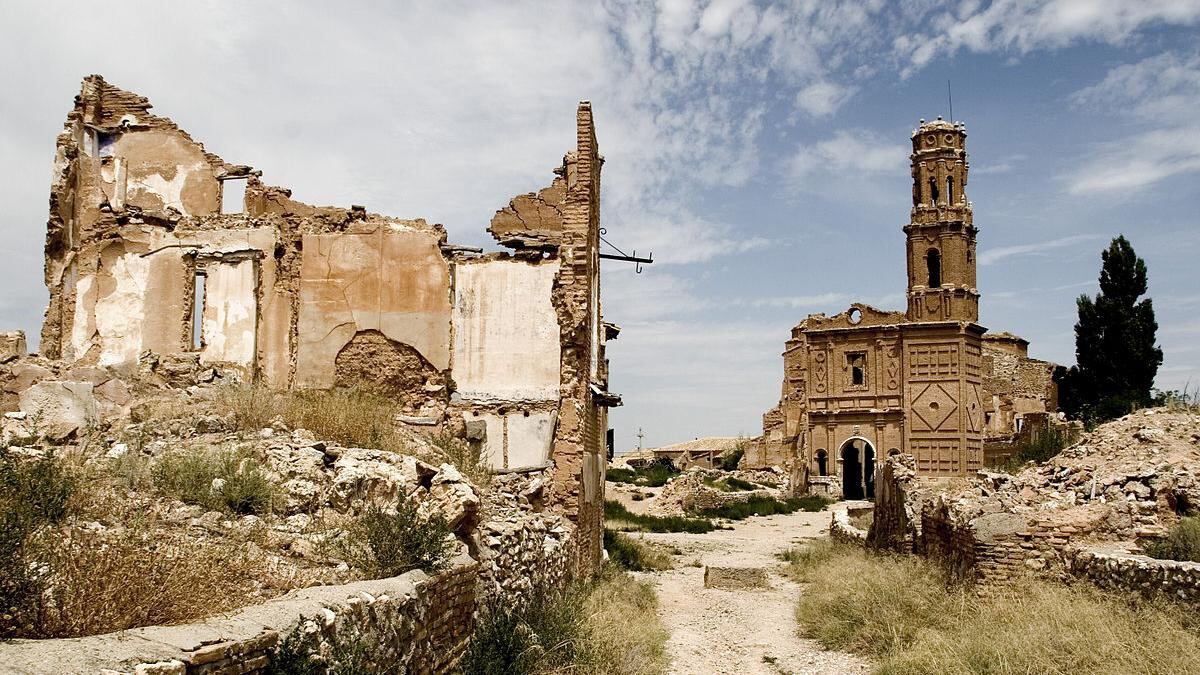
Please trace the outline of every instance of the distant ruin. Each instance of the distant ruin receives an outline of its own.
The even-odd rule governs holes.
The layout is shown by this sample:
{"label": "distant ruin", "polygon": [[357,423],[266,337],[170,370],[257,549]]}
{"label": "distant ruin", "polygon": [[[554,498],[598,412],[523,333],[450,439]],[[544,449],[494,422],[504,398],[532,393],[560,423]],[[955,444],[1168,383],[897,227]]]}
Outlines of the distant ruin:
{"label": "distant ruin", "polygon": [[599,289],[599,197],[601,164],[589,102],[578,106],[576,146],[555,169],[552,184],[536,194],[519,195],[493,217],[490,233],[513,252],[488,254],[449,243],[443,226],[371,213],[365,207],[315,207],[293,200],[290,190],[264,184],[260,171],[216,157],[170,120],[150,113],[151,102],[93,75],[86,78],[57,143],[45,253],[45,281],[51,295],[41,335],[41,355],[67,364],[121,372],[170,367],[171,362],[211,365],[274,389],[362,386],[386,391],[403,407],[407,424],[447,430],[480,445],[493,470],[537,470],[554,465],[555,479],[549,502],[580,526],[581,568],[595,567],[600,560],[607,407],[621,402],[609,392],[605,342],[616,334],[602,323]]}
{"label": "distant ruin", "polygon": [[979,293],[976,282],[976,229],[966,191],[968,172],[965,125],[939,120],[921,123],[912,135],[913,204],[910,223],[906,225],[907,311],[882,311],[858,302],[836,316],[811,315],[794,328],[784,350],[784,375],[780,404],[763,415],[763,434],[750,443],[742,464],[744,468],[788,467],[813,489],[854,499],[873,496],[875,467],[887,456],[906,452],[915,456],[917,473],[926,476],[966,476],[983,467],[990,450],[1002,453],[1015,434],[1044,423],[1058,408],[1053,364],[1028,358],[1026,340],[1008,333],[989,333],[978,323]]}

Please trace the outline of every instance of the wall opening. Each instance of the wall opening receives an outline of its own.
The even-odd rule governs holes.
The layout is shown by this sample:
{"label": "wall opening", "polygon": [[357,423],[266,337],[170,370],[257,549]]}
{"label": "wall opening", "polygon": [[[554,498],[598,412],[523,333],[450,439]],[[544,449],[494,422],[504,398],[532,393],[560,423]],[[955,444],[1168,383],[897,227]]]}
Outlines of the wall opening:
{"label": "wall opening", "polygon": [[954,204],[954,180],[952,176],[947,176],[947,204]]}
{"label": "wall opening", "polygon": [[866,386],[865,376],[866,356],[864,352],[855,352],[846,354],[847,361],[847,365],[850,371],[850,382],[851,386]]}
{"label": "wall opening", "polygon": [[934,178],[929,178],[930,198],[930,204],[935,206],[938,202],[939,198],[939,192],[937,184]]}
{"label": "wall opening", "polygon": [[863,468],[858,441],[850,440],[843,445],[840,453],[841,457],[842,490],[844,499],[851,500],[864,499]]}
{"label": "wall opening", "polygon": [[926,255],[928,278],[927,286],[931,288],[936,288],[940,287],[942,283],[941,276],[941,269],[940,252],[936,249],[929,249]]}
{"label": "wall opening", "polygon": [[206,276],[203,271],[198,271],[195,275],[194,280],[192,313],[191,330],[192,342],[191,346],[192,350],[199,351],[203,349],[203,318],[205,302]]}
{"label": "wall opening", "polygon": [[816,454],[816,459],[818,471],[818,475],[823,476],[828,476],[828,455],[827,451],[823,449],[819,449]]}
{"label": "wall opening", "polygon": [[245,194],[248,180],[245,178],[228,178],[221,181],[221,191],[222,195],[221,214],[235,214],[245,212]]}

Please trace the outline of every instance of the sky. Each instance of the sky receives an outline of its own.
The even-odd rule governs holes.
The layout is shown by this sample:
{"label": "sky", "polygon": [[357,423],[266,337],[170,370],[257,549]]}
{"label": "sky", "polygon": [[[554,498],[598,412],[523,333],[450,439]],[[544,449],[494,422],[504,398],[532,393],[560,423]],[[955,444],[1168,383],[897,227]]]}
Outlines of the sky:
{"label": "sky", "polygon": [[77,2],[6,0],[0,8],[0,53],[5,85],[0,95],[0,329],[23,329],[35,343],[46,301],[42,255],[54,143],[83,76],[92,72],[141,95],[225,160],[262,169],[266,183],[290,187],[298,199],[444,223],[455,242],[496,248],[484,228],[513,195],[543,188],[573,141],[576,102],[592,100],[602,155],[602,222],[613,245],[655,259],[640,275],[627,263],[604,261],[602,287],[604,316],[624,329],[610,346],[611,388],[625,399],[609,416],[619,449],[653,446],[713,435],[754,435],[781,393],[782,350],[791,328],[811,312],[837,313],[858,300],[886,309],[904,309],[904,226],[909,214],[908,140],[919,119],[950,115],[946,83],[952,84],[954,119],[966,122],[971,171],[966,190],[979,232],[981,324],[1027,337],[1032,357],[1073,364],[1076,296],[1097,291],[1101,249],[1123,232],[1146,261],[1165,359],[1156,384],[1163,390],[1200,384],[1200,0],[805,1],[770,5],[749,0],[554,2]]}

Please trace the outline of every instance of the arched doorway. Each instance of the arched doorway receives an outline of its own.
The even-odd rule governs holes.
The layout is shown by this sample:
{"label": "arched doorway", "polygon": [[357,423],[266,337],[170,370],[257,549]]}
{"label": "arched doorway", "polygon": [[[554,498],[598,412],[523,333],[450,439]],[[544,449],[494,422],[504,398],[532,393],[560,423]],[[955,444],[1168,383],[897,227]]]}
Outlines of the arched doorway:
{"label": "arched doorway", "polygon": [[874,497],[874,483],[875,451],[873,447],[867,440],[860,438],[853,438],[846,441],[842,446],[839,454],[840,458],[843,498],[847,500],[859,500]]}

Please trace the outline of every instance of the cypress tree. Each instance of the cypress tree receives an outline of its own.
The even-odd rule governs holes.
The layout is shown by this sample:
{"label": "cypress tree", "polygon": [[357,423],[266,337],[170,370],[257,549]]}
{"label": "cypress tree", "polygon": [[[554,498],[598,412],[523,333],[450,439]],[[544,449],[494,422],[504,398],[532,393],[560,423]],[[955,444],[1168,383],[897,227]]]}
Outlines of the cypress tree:
{"label": "cypress tree", "polygon": [[1085,294],[1077,299],[1078,321],[1075,325],[1076,347],[1076,364],[1066,372],[1060,383],[1060,407],[1068,416],[1097,422],[1115,418],[1152,404],[1151,388],[1164,355],[1156,344],[1157,325],[1151,299],[1137,300],[1147,292],[1147,267],[1123,235],[1116,237],[1102,254],[1102,267],[1099,281],[1100,291],[1094,299]]}

